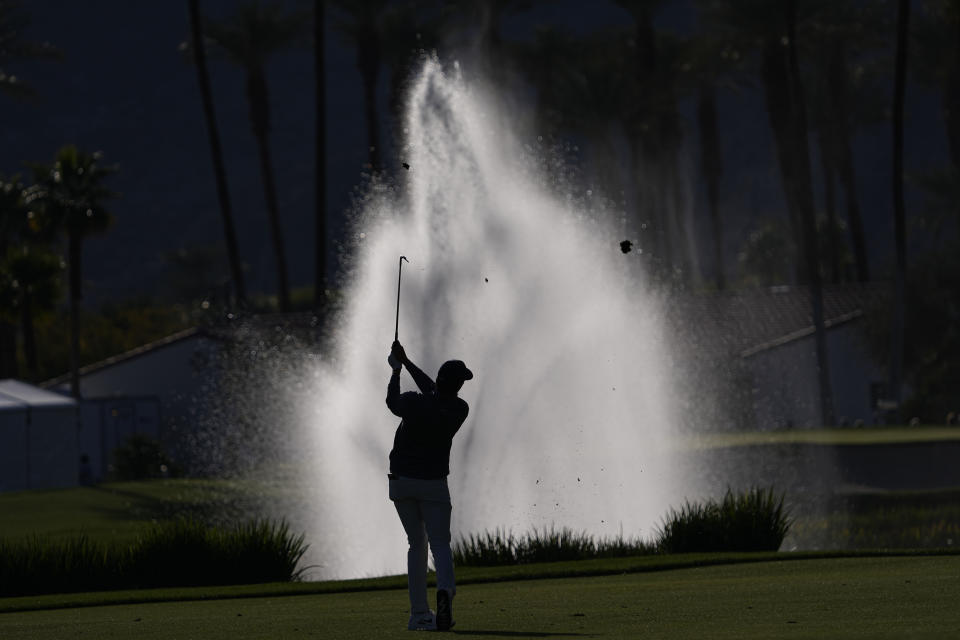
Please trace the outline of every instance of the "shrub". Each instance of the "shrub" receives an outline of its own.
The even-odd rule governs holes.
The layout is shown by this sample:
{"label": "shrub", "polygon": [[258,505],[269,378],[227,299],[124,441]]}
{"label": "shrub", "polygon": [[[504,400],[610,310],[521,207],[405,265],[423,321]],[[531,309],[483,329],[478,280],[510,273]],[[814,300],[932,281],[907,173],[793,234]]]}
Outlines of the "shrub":
{"label": "shrub", "polygon": [[516,543],[514,536],[510,533],[498,529],[493,532],[486,531],[482,534],[471,534],[467,537],[462,536],[452,545],[452,551],[455,564],[463,566],[495,566],[516,564],[517,558],[515,553]]}
{"label": "shrub", "polygon": [[0,597],[83,591],[157,587],[241,584],[299,580],[303,570],[296,567],[307,548],[303,535],[292,535],[287,524],[262,520],[226,527],[207,526],[195,520],[181,519],[155,525],[130,546],[97,544],[83,535],[63,541],[51,541],[35,538],[19,543],[0,541]]}
{"label": "shrub", "polygon": [[137,541],[126,572],[138,582],[137,586],[190,586],[288,581],[299,579],[301,573],[295,568],[307,548],[303,535],[292,536],[286,523],[273,523],[263,520],[228,527],[210,527],[192,519],[179,519],[158,525]]}
{"label": "shrub", "polygon": [[456,541],[452,549],[455,564],[462,566],[489,566],[536,563],[604,557],[620,557],[653,553],[655,549],[639,540],[627,540],[622,537],[597,539],[584,532],[578,532],[565,527],[558,530],[552,527],[550,529],[534,530],[522,537],[516,537],[511,533],[499,529],[481,534],[471,534]]}
{"label": "shrub", "polygon": [[114,475],[117,480],[138,480],[163,477],[171,474],[173,466],[159,442],[143,434],[134,434],[113,451]]}
{"label": "shrub", "polygon": [[729,488],[720,502],[709,500],[704,503],[686,502],[679,511],[671,510],[656,534],[655,544],[658,550],[668,553],[727,551],[774,551],[778,550],[791,525],[791,520],[784,506],[784,494],[776,495],[773,489],[765,490],[754,488],[735,495]]}
{"label": "shrub", "polygon": [[0,596],[13,596],[86,590],[102,590],[108,588],[117,564],[116,558],[110,556],[106,548],[82,535],[71,539],[52,543],[38,538],[33,538],[18,544],[0,541]]}

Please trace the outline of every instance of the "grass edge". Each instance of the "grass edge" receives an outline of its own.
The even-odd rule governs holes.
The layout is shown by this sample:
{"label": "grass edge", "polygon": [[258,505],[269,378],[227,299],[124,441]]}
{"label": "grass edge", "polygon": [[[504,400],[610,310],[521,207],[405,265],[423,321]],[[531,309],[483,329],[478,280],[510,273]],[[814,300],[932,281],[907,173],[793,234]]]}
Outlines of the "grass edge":
{"label": "grass edge", "polygon": [[[944,549],[817,551],[789,552],[732,552],[653,555],[492,567],[465,567],[458,570],[458,585],[463,585],[518,581],[572,578],[669,571],[721,565],[842,558],[960,556],[960,549]],[[407,589],[406,575],[331,581],[283,583],[92,592],[13,597],[0,599],[0,614],[61,609],[140,604],[311,595]]]}

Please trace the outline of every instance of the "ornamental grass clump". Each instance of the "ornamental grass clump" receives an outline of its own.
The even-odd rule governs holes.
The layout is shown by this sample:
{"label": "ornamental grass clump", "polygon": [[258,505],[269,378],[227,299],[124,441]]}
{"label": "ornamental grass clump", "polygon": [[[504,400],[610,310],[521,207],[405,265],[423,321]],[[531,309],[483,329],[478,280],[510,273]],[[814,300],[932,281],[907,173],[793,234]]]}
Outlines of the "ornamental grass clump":
{"label": "ornamental grass clump", "polygon": [[[36,537],[17,543],[0,540],[0,597],[85,590],[102,590],[110,588],[116,572],[117,560],[105,546],[94,542],[83,534],[71,539],[50,542]],[[78,578],[83,582],[83,589],[78,589],[75,585]]]}
{"label": "ornamental grass clump", "polygon": [[482,534],[471,534],[463,536],[452,545],[452,552],[455,565],[462,566],[498,566],[516,564],[516,557],[515,553],[516,541],[513,534],[497,528],[494,532],[486,531]]}
{"label": "ornamental grass clump", "polygon": [[292,535],[286,523],[261,520],[230,526],[210,526],[193,519],[179,519],[154,525],[130,545],[107,545],[91,542],[85,535],[57,542],[35,538],[19,543],[0,541],[0,597],[52,593],[139,588],[195,586],[295,581],[301,578],[303,570],[296,568],[307,548],[303,535]]}
{"label": "ornamental grass clump", "polygon": [[566,527],[558,529],[551,527],[540,530],[534,529],[525,535],[519,537],[501,529],[460,537],[452,546],[454,561],[457,566],[497,566],[609,557],[622,557],[654,553],[654,548],[638,539],[630,540],[620,537],[598,539],[585,532],[578,532]]}
{"label": "ornamental grass clump", "polygon": [[694,503],[687,501],[679,511],[671,510],[657,531],[655,545],[660,552],[670,553],[729,551],[778,551],[791,525],[789,514],[784,505],[784,494],[777,495],[772,488],[767,490],[753,488],[735,495],[729,488],[721,501],[709,500],[703,503]]}
{"label": "ornamental grass clump", "polygon": [[515,551],[518,563],[525,564],[533,563],[583,559],[597,556],[597,545],[593,537],[585,532],[577,532],[568,528],[554,529],[552,526],[549,530],[545,528],[541,531],[534,529],[531,534],[519,540]]}
{"label": "ornamental grass clump", "polygon": [[287,524],[260,520],[228,527],[209,527],[195,520],[183,519],[159,524],[139,540],[133,548],[126,573],[143,586],[191,586],[288,581],[298,579],[301,572],[295,568],[307,548],[303,536],[291,536]]}

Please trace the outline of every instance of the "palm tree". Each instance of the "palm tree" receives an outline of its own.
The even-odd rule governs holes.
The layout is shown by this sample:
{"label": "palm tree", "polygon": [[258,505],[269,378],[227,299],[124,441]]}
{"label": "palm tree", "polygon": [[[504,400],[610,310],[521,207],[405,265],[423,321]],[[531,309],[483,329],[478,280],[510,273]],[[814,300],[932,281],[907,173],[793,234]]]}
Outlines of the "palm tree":
{"label": "palm tree", "polygon": [[757,221],[740,248],[737,256],[740,285],[748,287],[763,287],[783,284],[795,268],[795,259],[796,249],[794,241],[784,223],[781,219],[773,217]]}
{"label": "palm tree", "polygon": [[906,88],[907,54],[910,12],[909,0],[899,0],[897,16],[897,32],[892,124],[893,152],[892,182],[896,260],[894,313],[892,336],[891,371],[890,375],[892,399],[898,406],[901,398],[901,387],[905,318],[906,238],[905,207],[903,189],[903,137],[904,101]]}
{"label": "palm tree", "polygon": [[960,53],[960,0],[936,0],[924,3],[925,11],[917,15],[916,25],[911,28],[910,57],[917,62],[911,66],[911,74],[924,85],[937,88],[941,96],[941,111],[946,131],[951,165],[960,172],[960,107]]}
{"label": "palm tree", "polygon": [[0,292],[0,298],[7,298],[11,304],[11,309],[19,310],[27,378],[34,379],[38,371],[38,357],[34,326],[34,316],[41,311],[51,311],[60,293],[60,274],[62,270],[61,258],[42,246],[25,244],[9,252],[0,268],[0,272],[4,272],[9,276],[10,292],[5,296]]}
{"label": "palm tree", "polygon": [[604,30],[580,38],[560,29],[543,27],[538,29],[532,42],[516,44],[509,53],[520,63],[519,68],[536,90],[535,112],[540,130],[549,137],[559,133],[577,140],[585,155],[588,182],[592,190],[607,199],[614,200],[621,192],[626,207],[628,184],[633,178],[629,175],[621,175],[616,142],[624,136],[635,96],[631,61],[621,54],[629,41],[629,33],[618,28]]}
{"label": "palm tree", "polygon": [[792,92],[789,81],[789,47],[785,45],[785,7],[783,3],[764,0],[700,0],[701,14],[711,30],[731,50],[757,55],[757,68],[782,179],[791,231],[795,237],[802,237],[802,226],[795,200],[791,196],[797,173],[796,133],[791,113]]}
{"label": "palm tree", "polygon": [[956,231],[960,234],[960,107],[960,46],[960,0],[940,0],[923,4],[924,11],[917,14],[911,22],[910,43],[911,77],[923,85],[939,91],[941,96],[941,111],[948,145],[950,165],[942,168],[935,168],[923,174],[912,176],[924,192],[926,200],[921,221],[922,226],[929,230],[936,244],[943,240],[941,230],[946,221],[953,219]]}
{"label": "palm tree", "polygon": [[680,178],[680,155],[683,137],[678,105],[678,79],[684,43],[666,33],[658,33],[653,22],[658,11],[665,4],[664,0],[616,0],[633,18],[634,64],[633,106],[628,122],[640,185],[646,196],[641,216],[652,223],[661,265],[675,274],[678,267],[686,280],[692,273],[688,267],[692,257],[683,250],[683,221],[676,216],[685,203],[685,189]]}
{"label": "palm tree", "polygon": [[418,69],[417,58],[427,52],[435,50],[440,46],[441,18],[421,1],[409,1],[387,7],[382,14],[379,31],[381,53],[389,68],[388,81],[388,107],[390,118],[392,139],[399,139],[397,132],[402,130],[402,124],[405,95],[410,77]]}
{"label": "palm tree", "polygon": [[726,282],[723,234],[724,228],[720,213],[720,188],[723,171],[721,133],[718,123],[718,89],[730,90],[739,88],[746,83],[744,69],[745,56],[709,31],[688,41],[683,54],[684,61],[681,65],[684,79],[684,94],[695,94],[697,103],[697,118],[701,164],[701,173],[705,182],[708,208],[712,226],[714,261],[716,272],[716,285],[719,291],[725,289]]}
{"label": "palm tree", "polygon": [[336,23],[337,27],[351,46],[355,47],[357,65],[361,75],[364,94],[364,109],[368,140],[368,167],[375,172],[381,170],[381,145],[379,121],[376,96],[380,69],[382,62],[381,24],[382,15],[390,0],[335,0],[340,16]]}
{"label": "palm tree", "polygon": [[107,230],[114,216],[104,207],[105,200],[117,196],[104,185],[105,179],[116,171],[116,167],[104,167],[99,164],[100,152],[88,154],[69,144],[60,149],[51,165],[38,165],[34,167],[36,189],[28,200],[28,204],[37,204],[42,217],[40,226],[47,230],[64,233],[67,241],[71,334],[70,354],[71,374],[71,394],[79,399],[79,357],[80,341],[79,312],[82,295],[82,245],[86,236]]}
{"label": "palm tree", "polygon": [[[811,90],[808,94],[813,123],[819,134],[821,163],[824,176],[827,217],[835,218],[835,183],[837,179],[845,192],[850,235],[856,266],[856,280],[863,282],[870,279],[864,227],[857,193],[852,141],[857,124],[880,121],[883,117],[884,101],[871,94],[872,84],[869,69],[875,51],[884,46],[885,16],[872,4],[863,5],[846,0],[824,4],[810,20],[808,51],[813,62],[813,81],[807,84]],[[840,276],[836,270],[831,275],[835,280]],[[836,247],[834,253],[839,256],[840,248]]]}
{"label": "palm tree", "polygon": [[[0,176],[0,257],[7,255],[16,240],[22,235],[28,223],[27,212],[23,196],[24,186],[16,176],[9,180]],[[16,318],[8,314],[0,314],[0,378],[16,377],[18,375]],[[16,301],[14,280],[8,269],[0,269],[0,289],[2,289],[0,309],[14,309]]]}
{"label": "palm tree", "polygon": [[269,138],[270,126],[269,92],[265,69],[267,61],[273,54],[297,45],[305,35],[308,23],[300,12],[286,13],[281,4],[262,5],[254,0],[240,5],[232,17],[222,22],[203,20],[203,26],[209,40],[223,52],[229,60],[243,69],[246,79],[246,92],[250,110],[250,120],[253,133],[258,145],[261,173],[277,268],[279,307],[283,313],[291,310],[285,248],[279,214],[279,210]]}
{"label": "palm tree", "polygon": [[787,63],[790,117],[789,127],[792,132],[796,166],[793,199],[801,220],[806,268],[810,289],[819,387],[821,406],[821,423],[825,426],[831,426],[834,422],[832,394],[829,371],[829,360],[827,351],[818,244],[809,156],[807,118],[797,51],[797,15],[796,0],[787,0],[786,12]]}
{"label": "palm tree", "polygon": [[713,233],[714,249],[714,259],[717,289],[723,291],[726,287],[724,264],[723,237],[719,209],[719,187],[722,174],[722,154],[717,122],[716,90],[712,83],[703,83],[700,88],[697,107],[697,115],[701,154],[701,166],[706,185],[708,205]]}
{"label": "palm tree", "polygon": [[[24,60],[47,58],[60,58],[60,52],[48,42],[38,43],[24,41],[21,37],[24,29],[29,23],[29,19],[20,9],[20,3],[15,0],[0,0],[0,92],[18,98],[30,97],[35,94],[30,85],[12,71],[9,65]],[[13,377],[17,374],[16,355],[16,326],[0,318],[0,377]],[[0,180],[0,189],[5,189],[11,185]],[[0,211],[0,216],[7,215]],[[17,186],[16,192],[22,188]],[[5,252],[5,247],[0,247]]]}
{"label": "palm tree", "polygon": [[204,45],[203,28],[198,0],[188,0],[188,5],[191,28],[193,61],[196,67],[203,108],[208,134],[208,138],[214,170],[217,191],[224,229],[225,239],[236,301],[241,307],[246,303],[245,283],[238,248],[231,204],[222,151],[216,119],[212,93],[206,62],[206,51]]}
{"label": "palm tree", "polygon": [[315,116],[315,243],[314,306],[317,311],[323,311],[326,301],[326,257],[327,237],[326,214],[326,113],[325,34],[326,0],[314,0],[313,42],[314,56],[314,82],[316,107]]}
{"label": "palm tree", "polygon": [[803,259],[796,265],[799,278],[811,287],[811,310],[815,331],[818,380],[821,402],[821,418],[824,425],[833,424],[833,415],[823,311],[822,288],[810,166],[806,109],[798,56],[798,25],[805,25],[818,7],[817,3],[808,0],[799,6],[797,0],[789,0],[784,3],[761,0],[704,0],[701,5],[703,14],[712,23],[711,28],[722,35],[738,50],[758,51],[760,79],[771,129],[774,138],[792,236],[801,238]]}
{"label": "palm tree", "polygon": [[[587,45],[583,40],[562,29],[551,26],[539,26],[531,42],[520,42],[515,45],[515,54],[520,70],[536,90],[535,116],[538,126],[551,136],[571,125],[571,119],[578,119],[580,108],[585,96],[573,96],[574,88],[578,83],[578,77],[582,72],[582,54]],[[566,102],[573,99],[572,103]]]}
{"label": "palm tree", "polygon": [[[27,200],[37,189],[25,188],[16,176],[10,182],[0,178],[0,308],[7,312],[0,315],[0,324],[6,327],[7,335],[4,368],[8,376],[18,374],[15,362],[16,345],[14,323],[19,321],[24,350],[27,378],[33,378],[37,372],[37,353],[34,326],[34,316],[37,311],[51,311],[60,289],[61,260],[44,245],[36,218],[27,205]],[[9,360],[13,356],[13,367]]]}
{"label": "palm tree", "polygon": [[27,42],[20,39],[20,35],[29,23],[29,19],[19,10],[19,3],[14,0],[0,0],[0,91],[20,97],[33,95],[33,89],[19,77],[10,71],[7,65],[15,61],[43,58],[59,58],[61,53],[48,42],[39,43]]}

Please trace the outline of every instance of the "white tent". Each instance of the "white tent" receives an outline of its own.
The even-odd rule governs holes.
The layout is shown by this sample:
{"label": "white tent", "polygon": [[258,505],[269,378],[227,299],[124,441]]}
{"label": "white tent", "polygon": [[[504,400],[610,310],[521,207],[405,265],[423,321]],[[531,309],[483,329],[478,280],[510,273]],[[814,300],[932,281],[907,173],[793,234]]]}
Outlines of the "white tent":
{"label": "white tent", "polygon": [[75,486],[78,482],[79,467],[78,448],[78,422],[77,403],[74,399],[12,379],[0,380],[0,491]]}

